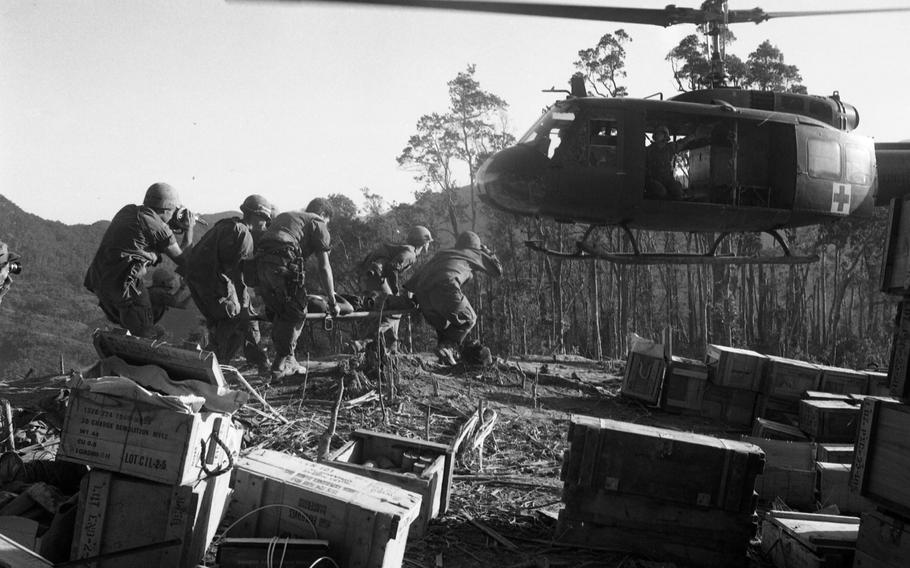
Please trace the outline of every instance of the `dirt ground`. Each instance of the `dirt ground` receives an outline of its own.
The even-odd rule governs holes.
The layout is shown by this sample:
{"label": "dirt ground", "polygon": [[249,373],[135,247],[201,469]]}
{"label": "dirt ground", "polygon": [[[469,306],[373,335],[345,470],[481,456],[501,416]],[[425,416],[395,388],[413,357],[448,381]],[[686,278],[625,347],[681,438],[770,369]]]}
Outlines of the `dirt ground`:
{"label": "dirt ground", "polygon": [[[619,551],[562,546],[554,542],[562,485],[559,477],[571,414],[580,414],[737,439],[742,432],[701,417],[666,413],[619,396],[623,362],[599,363],[578,357],[531,357],[509,361],[498,360],[491,368],[439,368],[433,355],[398,356],[391,364],[398,384],[396,397],[340,409],[332,450],[343,444],[354,429],[363,428],[450,445],[459,426],[482,405],[497,414],[496,425],[480,451],[461,452],[457,460],[449,512],[434,522],[425,538],[409,540],[404,566],[433,568],[555,566],[622,568],[667,568],[675,566],[658,558],[643,558]],[[308,374],[263,389],[268,402],[294,422],[288,426],[245,413],[251,424],[250,445],[286,451],[314,459],[329,423],[341,376],[345,377],[347,401],[376,386],[355,371],[357,360],[341,355],[329,361],[310,362]]]}

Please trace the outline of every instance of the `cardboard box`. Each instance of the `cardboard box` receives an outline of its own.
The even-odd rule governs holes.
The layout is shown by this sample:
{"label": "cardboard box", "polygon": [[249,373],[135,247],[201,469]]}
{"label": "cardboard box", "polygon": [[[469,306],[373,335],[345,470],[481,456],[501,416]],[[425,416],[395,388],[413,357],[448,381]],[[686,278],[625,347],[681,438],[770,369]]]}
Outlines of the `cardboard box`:
{"label": "cardboard box", "polygon": [[762,392],[770,397],[793,400],[801,398],[806,391],[817,390],[820,382],[821,370],[817,365],[797,360],[774,356],[768,356],[764,369],[764,380]]}
{"label": "cardboard box", "polygon": [[843,394],[855,393],[858,394],[867,394],[869,378],[867,374],[861,371],[822,365],[818,365],[821,370],[820,384],[819,389],[824,392]]}
{"label": "cardboard box", "polygon": [[904,520],[879,512],[869,512],[862,515],[856,546],[857,554],[857,563],[853,566],[867,568],[906,568],[910,554],[910,525]]}
{"label": "cardboard box", "polygon": [[756,478],[755,487],[761,501],[772,502],[779,498],[791,507],[808,508],[814,504],[816,488],[816,445],[808,442],[777,440],[743,436],[742,440],[760,447],[765,452],[765,467],[761,474]]}
{"label": "cardboard box", "polygon": [[861,409],[860,428],[855,447],[855,453],[851,471],[850,490],[870,499],[884,508],[906,517],[910,517],[910,484],[906,481],[910,468],[910,405],[882,400],[870,397],[865,399]]}
{"label": "cardboard box", "polygon": [[60,458],[102,469],[122,473],[157,482],[178,485],[191,483],[229,467],[239,453],[243,432],[229,415],[208,412],[184,413],[162,407],[109,395],[93,393],[86,390],[73,389],[70,394],[58,454]]}
{"label": "cardboard box", "polygon": [[[402,438],[398,436],[365,430],[356,430],[352,435],[352,439],[330,455],[324,463],[367,477],[388,483],[420,495],[422,503],[420,514],[411,526],[410,536],[421,537],[426,533],[430,520],[447,512],[451,487],[454,456],[448,446],[422,440]],[[382,468],[384,462],[388,467]]]}
{"label": "cardboard box", "polygon": [[564,477],[565,485],[630,495],[637,495],[670,502],[735,511],[752,511],[755,476],[760,473],[764,462],[764,455],[760,448],[747,443],[605,419],[573,415],[569,432],[570,458]]}
{"label": "cardboard box", "polygon": [[859,525],[859,518],[855,517],[779,511],[770,511],[762,524],[761,546],[762,552],[770,558],[776,567],[825,568],[850,568],[853,561]]}
{"label": "cardboard box", "polygon": [[719,386],[756,391],[760,391],[762,382],[762,373],[766,360],[766,356],[753,351],[718,345],[709,344],[706,349],[706,361],[710,371],[709,380],[714,384]]}
{"label": "cardboard box", "polygon": [[725,422],[732,425],[747,428],[751,426],[754,414],[757,397],[756,393],[750,390],[739,389],[719,386],[709,383],[706,387],[702,402],[702,416]]}
{"label": "cardboard box", "polygon": [[856,438],[859,422],[859,406],[840,401],[820,400],[809,400],[805,399],[800,401],[800,428],[815,442],[846,443],[853,443]]}
{"label": "cardboard box", "polygon": [[708,376],[707,365],[699,361],[673,356],[667,369],[661,396],[661,406],[668,411],[700,411]]}
{"label": "cardboard box", "polygon": [[816,454],[817,461],[832,463],[839,463],[852,464],[854,455],[854,444],[818,444]]}
{"label": "cardboard box", "polygon": [[337,468],[269,450],[257,450],[239,459],[234,471],[234,493],[229,512],[229,521],[239,521],[230,532],[233,537],[263,537],[286,536],[329,541],[332,555],[341,565],[350,568],[397,568],[401,565],[411,524],[420,513],[421,496],[392,485]]}
{"label": "cardboard box", "polygon": [[628,358],[621,388],[621,394],[626,397],[633,398],[656,406],[660,399],[660,392],[667,367],[667,364],[662,354],[660,356],[631,351]]}
{"label": "cardboard box", "polygon": [[817,462],[819,494],[819,501],[822,507],[830,505],[837,505],[839,511],[857,515],[874,509],[874,505],[871,501],[853,493],[849,490],[850,464],[822,462]]}
{"label": "cardboard box", "polygon": [[226,474],[209,478],[191,485],[173,486],[150,482],[101,470],[93,470],[82,479],[71,551],[71,559],[80,559],[142,546],[159,544],[178,539],[182,542],[141,553],[93,563],[93,568],[109,568],[159,566],[195,568],[202,559],[220,523],[230,496],[230,476]]}

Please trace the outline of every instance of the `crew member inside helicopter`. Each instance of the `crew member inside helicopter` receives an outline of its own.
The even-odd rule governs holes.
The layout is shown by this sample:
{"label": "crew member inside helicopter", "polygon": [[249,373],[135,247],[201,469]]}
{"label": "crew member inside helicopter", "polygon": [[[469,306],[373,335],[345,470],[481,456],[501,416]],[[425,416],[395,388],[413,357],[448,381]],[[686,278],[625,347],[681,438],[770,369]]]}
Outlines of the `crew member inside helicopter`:
{"label": "crew member inside helicopter", "polygon": [[696,132],[679,140],[671,141],[669,128],[665,125],[660,125],[653,131],[653,141],[646,149],[646,166],[645,197],[649,198],[678,200],[686,198],[682,184],[676,178],[674,173],[677,154],[701,142],[710,137],[710,131],[705,129],[709,125],[699,125]]}

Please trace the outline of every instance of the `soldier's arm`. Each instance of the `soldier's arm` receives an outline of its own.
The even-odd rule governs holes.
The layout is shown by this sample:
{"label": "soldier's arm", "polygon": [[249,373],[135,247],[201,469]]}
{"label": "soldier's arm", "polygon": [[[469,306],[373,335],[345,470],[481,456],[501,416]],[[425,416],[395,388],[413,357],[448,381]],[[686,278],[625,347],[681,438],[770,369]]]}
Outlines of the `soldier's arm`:
{"label": "soldier's arm", "polygon": [[318,267],[318,273],[325,293],[327,298],[332,315],[337,316],[340,311],[335,300],[335,293],[332,269],[330,264],[328,251],[323,251],[315,253]]}

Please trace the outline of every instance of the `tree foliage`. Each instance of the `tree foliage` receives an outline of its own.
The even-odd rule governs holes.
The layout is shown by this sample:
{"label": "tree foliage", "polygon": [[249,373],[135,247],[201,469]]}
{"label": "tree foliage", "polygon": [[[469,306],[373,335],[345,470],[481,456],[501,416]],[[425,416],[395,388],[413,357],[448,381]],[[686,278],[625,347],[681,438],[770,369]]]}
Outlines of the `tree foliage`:
{"label": "tree foliage", "polygon": [[603,35],[595,46],[578,52],[579,59],[574,64],[577,70],[584,76],[586,84],[599,96],[623,97],[628,95],[628,88],[620,83],[628,75],[625,69],[626,45],[633,40],[622,28]]}

